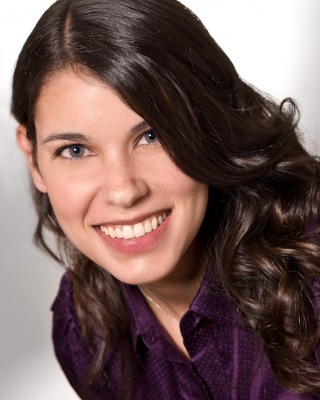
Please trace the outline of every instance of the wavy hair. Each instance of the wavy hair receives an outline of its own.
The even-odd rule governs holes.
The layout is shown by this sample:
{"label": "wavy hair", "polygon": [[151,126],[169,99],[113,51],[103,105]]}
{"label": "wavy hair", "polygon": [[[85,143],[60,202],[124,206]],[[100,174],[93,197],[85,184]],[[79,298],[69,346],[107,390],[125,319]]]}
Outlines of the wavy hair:
{"label": "wavy hair", "polygon": [[[27,40],[19,56],[13,79],[12,112],[16,119],[27,127],[28,139],[32,142],[35,165],[37,144],[34,117],[39,91],[51,75],[67,69],[86,73],[108,84],[131,109],[143,117],[156,131],[165,150],[174,162],[185,174],[209,186],[209,203],[203,227],[206,232],[203,249],[221,283],[233,299],[240,313],[262,340],[275,377],[281,385],[296,393],[320,393],[320,379],[313,352],[319,337],[319,322],[313,286],[320,276],[319,215],[320,193],[318,160],[307,153],[300,142],[297,127],[299,116],[294,100],[286,99],[279,104],[249,85],[240,78],[233,65],[196,16],[176,0],[58,0],[42,17]],[[55,217],[48,196],[33,188],[33,195],[38,215],[38,222],[35,234],[35,242],[55,258],[66,263],[72,276],[75,304],[81,327],[88,340],[97,347],[97,356],[91,371],[92,378],[102,371],[105,351],[115,342],[120,343],[124,371],[128,370],[132,359],[128,318],[118,281],[80,253],[68,242]],[[46,244],[44,229],[52,231],[57,238],[60,253],[53,252]]]}

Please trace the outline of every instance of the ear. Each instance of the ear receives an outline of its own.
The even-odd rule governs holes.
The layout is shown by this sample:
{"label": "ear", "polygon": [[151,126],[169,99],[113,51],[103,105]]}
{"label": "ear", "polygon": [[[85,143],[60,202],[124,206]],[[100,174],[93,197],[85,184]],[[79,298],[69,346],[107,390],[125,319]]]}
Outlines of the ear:
{"label": "ear", "polygon": [[19,125],[16,130],[16,139],[19,146],[21,150],[26,157],[31,174],[34,183],[37,189],[45,194],[47,191],[46,186],[41,175],[39,170],[34,161],[32,149],[32,145],[30,141],[27,137],[27,128],[23,125]]}

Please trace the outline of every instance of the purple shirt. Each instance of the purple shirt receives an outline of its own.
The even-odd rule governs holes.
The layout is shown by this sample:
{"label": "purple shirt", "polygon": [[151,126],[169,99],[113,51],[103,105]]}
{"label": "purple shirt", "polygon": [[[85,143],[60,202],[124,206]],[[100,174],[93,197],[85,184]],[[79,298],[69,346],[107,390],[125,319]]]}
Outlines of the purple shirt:
{"label": "purple shirt", "polygon": [[[131,320],[133,344],[135,353],[142,361],[142,378],[138,383],[134,400],[203,400],[207,399],[222,400],[271,400],[316,399],[318,396],[292,394],[280,386],[273,378],[268,360],[264,353],[260,342],[250,328],[241,321],[233,304],[226,294],[215,292],[204,282],[186,314],[181,318],[180,327],[186,349],[191,357],[190,361],[186,360],[177,349],[154,317],[137,287],[123,284],[123,288]],[[71,384],[78,393],[84,376],[92,357],[91,353],[82,340],[77,323],[72,297],[72,286],[69,278],[64,276],[61,283],[60,290],[52,308],[54,313],[53,332],[53,340],[57,357]],[[116,349],[110,349],[105,365],[108,376],[108,383],[101,381],[100,389],[92,396],[92,400],[115,400],[120,377],[119,360]],[[320,350],[318,345],[315,353],[320,364]]]}

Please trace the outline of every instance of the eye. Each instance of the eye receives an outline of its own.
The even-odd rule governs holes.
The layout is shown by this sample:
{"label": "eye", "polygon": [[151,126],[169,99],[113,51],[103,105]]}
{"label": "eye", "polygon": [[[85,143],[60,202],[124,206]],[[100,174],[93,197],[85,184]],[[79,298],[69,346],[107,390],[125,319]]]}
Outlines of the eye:
{"label": "eye", "polygon": [[137,146],[144,145],[150,145],[155,144],[159,142],[157,135],[153,129],[150,129],[148,130],[142,134],[136,144]]}
{"label": "eye", "polygon": [[63,158],[74,159],[81,158],[85,156],[91,155],[92,153],[82,145],[80,144],[72,144],[70,145],[64,146],[60,148],[56,151],[55,155]]}

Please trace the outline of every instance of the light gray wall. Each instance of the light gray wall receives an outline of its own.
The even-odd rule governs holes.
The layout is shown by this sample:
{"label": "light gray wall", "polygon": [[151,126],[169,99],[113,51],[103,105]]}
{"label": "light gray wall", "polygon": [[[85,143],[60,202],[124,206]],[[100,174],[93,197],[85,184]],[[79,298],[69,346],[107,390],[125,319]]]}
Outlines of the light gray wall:
{"label": "light gray wall", "polygon": [[[77,398],[67,383],[55,360],[50,339],[51,319],[49,308],[54,298],[62,270],[33,247],[32,238],[35,219],[28,189],[28,178],[25,163],[15,144],[15,122],[9,117],[10,86],[13,67],[21,46],[37,20],[52,0],[5,0],[0,2],[0,52],[1,56],[0,73],[0,240],[1,268],[0,293],[0,398],[14,400],[72,400]],[[280,99],[289,95],[295,98],[301,106],[303,116],[301,125],[306,134],[307,145],[315,153],[320,147],[320,121],[319,110],[320,94],[319,61],[320,37],[317,19],[320,14],[320,2],[316,0],[183,0],[185,4],[197,14],[232,60],[243,78]]]}

